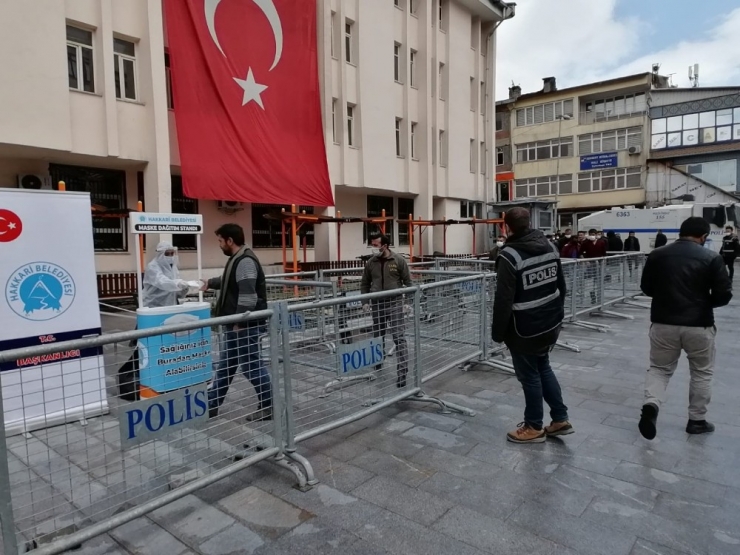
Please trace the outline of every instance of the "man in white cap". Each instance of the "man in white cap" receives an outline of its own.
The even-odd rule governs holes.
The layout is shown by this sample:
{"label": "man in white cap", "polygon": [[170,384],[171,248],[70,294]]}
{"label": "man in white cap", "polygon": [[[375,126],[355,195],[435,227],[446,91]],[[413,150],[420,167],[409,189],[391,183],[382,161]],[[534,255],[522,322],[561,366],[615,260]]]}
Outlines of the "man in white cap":
{"label": "man in white cap", "polygon": [[162,241],[157,246],[155,258],[146,267],[143,282],[143,306],[149,308],[171,306],[178,305],[178,299],[184,297],[188,289],[188,283],[179,277],[177,250],[170,242]]}

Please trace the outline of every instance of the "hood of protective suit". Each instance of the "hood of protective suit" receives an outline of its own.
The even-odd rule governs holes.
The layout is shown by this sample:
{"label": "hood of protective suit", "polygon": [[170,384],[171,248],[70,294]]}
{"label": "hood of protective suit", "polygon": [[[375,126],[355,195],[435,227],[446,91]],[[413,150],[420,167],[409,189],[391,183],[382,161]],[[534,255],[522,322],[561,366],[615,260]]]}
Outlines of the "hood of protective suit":
{"label": "hood of protective suit", "polygon": [[183,289],[180,284],[177,256],[169,257],[165,256],[165,252],[175,249],[171,243],[164,241],[157,245],[155,258],[148,264],[144,275],[143,302],[144,306],[149,308],[177,305]]}

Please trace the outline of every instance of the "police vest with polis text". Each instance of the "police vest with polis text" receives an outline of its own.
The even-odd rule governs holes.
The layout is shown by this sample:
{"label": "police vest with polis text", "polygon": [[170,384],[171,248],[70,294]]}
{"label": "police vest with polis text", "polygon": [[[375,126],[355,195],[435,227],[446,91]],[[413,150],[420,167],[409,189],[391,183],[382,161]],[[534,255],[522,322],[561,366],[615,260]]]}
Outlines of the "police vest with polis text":
{"label": "police vest with polis text", "polygon": [[505,258],[516,271],[516,288],[512,312],[514,327],[517,335],[523,339],[533,338],[553,332],[557,333],[564,318],[564,310],[558,283],[559,254],[553,245],[552,251],[544,254],[534,255],[508,247],[502,249],[499,256]]}

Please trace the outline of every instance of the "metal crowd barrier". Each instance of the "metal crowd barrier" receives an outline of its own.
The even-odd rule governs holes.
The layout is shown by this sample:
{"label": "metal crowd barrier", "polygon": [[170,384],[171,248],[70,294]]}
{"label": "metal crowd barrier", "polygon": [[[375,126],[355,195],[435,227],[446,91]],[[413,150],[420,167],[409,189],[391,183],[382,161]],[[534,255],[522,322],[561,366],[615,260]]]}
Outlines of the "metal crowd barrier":
{"label": "metal crowd barrier", "polygon": [[[258,462],[267,461],[292,471],[301,490],[316,483],[310,463],[296,451],[297,443],[403,400],[434,404],[443,410],[474,416],[474,411],[423,394],[423,383],[442,373],[485,356],[488,334],[487,306],[490,302],[485,275],[456,274],[401,290],[354,296],[350,302],[336,292],[336,283],[303,279],[296,285],[314,294],[270,302],[266,311],[0,352],[0,363],[27,361],[30,367],[21,373],[22,387],[5,391],[0,401],[0,517],[5,555],[14,555],[32,548],[37,555],[58,554]],[[202,381],[136,400],[118,387],[132,378],[129,363],[136,351],[139,357],[174,356],[140,351],[130,343],[168,337],[180,343],[195,334],[202,339],[198,356],[188,354],[174,372],[184,380],[194,368],[206,368],[211,385]],[[8,419],[41,410],[49,398],[65,399],[71,396],[104,398],[102,410],[66,416],[66,424],[40,429],[17,429],[17,435],[6,434]],[[42,381],[54,373],[77,374],[85,388],[75,392],[61,382],[59,389],[37,394]],[[294,280],[271,280],[273,287],[293,289]],[[255,419],[261,408],[271,407],[271,419]],[[241,351],[235,347],[232,333],[242,333]],[[0,381],[6,382],[8,373],[1,373]]]}

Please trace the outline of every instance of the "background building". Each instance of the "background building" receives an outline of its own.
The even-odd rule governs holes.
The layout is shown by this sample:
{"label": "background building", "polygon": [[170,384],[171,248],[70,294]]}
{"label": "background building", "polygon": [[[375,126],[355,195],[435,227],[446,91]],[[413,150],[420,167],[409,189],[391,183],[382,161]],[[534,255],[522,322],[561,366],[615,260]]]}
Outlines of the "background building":
{"label": "background building", "polygon": [[[76,0],[72,2],[39,0],[0,3],[0,61],[7,77],[0,85],[0,187],[51,187],[62,179],[72,191],[90,191],[99,216],[121,214],[143,200],[147,211],[201,212],[205,218],[204,267],[220,267],[224,262],[211,233],[225,221],[243,225],[260,258],[267,264],[280,261],[280,226],[262,216],[281,207],[194,200],[183,197],[175,121],[177,110],[169,80],[170,56],[166,46],[161,0]],[[396,217],[449,218],[481,216],[495,177],[494,152],[495,26],[513,14],[513,7],[499,0],[321,0],[317,1],[319,61],[327,152],[337,208],[345,216],[387,215]],[[135,268],[126,217],[95,217],[96,266],[99,272],[131,271]],[[329,259],[337,255],[335,226],[329,223],[308,232],[309,259]],[[346,259],[368,253],[362,224],[352,224],[342,229],[342,253]],[[472,239],[471,226],[452,226],[446,238],[449,252],[469,252]],[[194,266],[193,239],[176,236],[183,266]],[[408,243],[406,230],[389,225],[394,244],[399,248]],[[428,252],[442,247],[441,230],[423,241]],[[477,226],[481,239],[486,229]]]}
{"label": "background building", "polygon": [[692,195],[697,202],[717,202],[736,201],[736,196],[740,191],[740,87],[668,89],[653,92],[650,108],[651,128],[650,149],[648,171],[648,204],[659,205],[686,194]]}
{"label": "background building", "polygon": [[515,179],[514,198],[537,198],[558,201],[558,222],[548,222],[545,214],[541,214],[540,228],[576,228],[578,219],[598,210],[625,205],[643,206],[645,202],[645,172],[649,131],[648,120],[649,97],[653,89],[667,87],[667,79],[654,73],[644,73],[625,77],[558,90],[554,77],[545,78],[543,90],[519,96],[513,106],[511,120],[511,139],[513,151]]}

